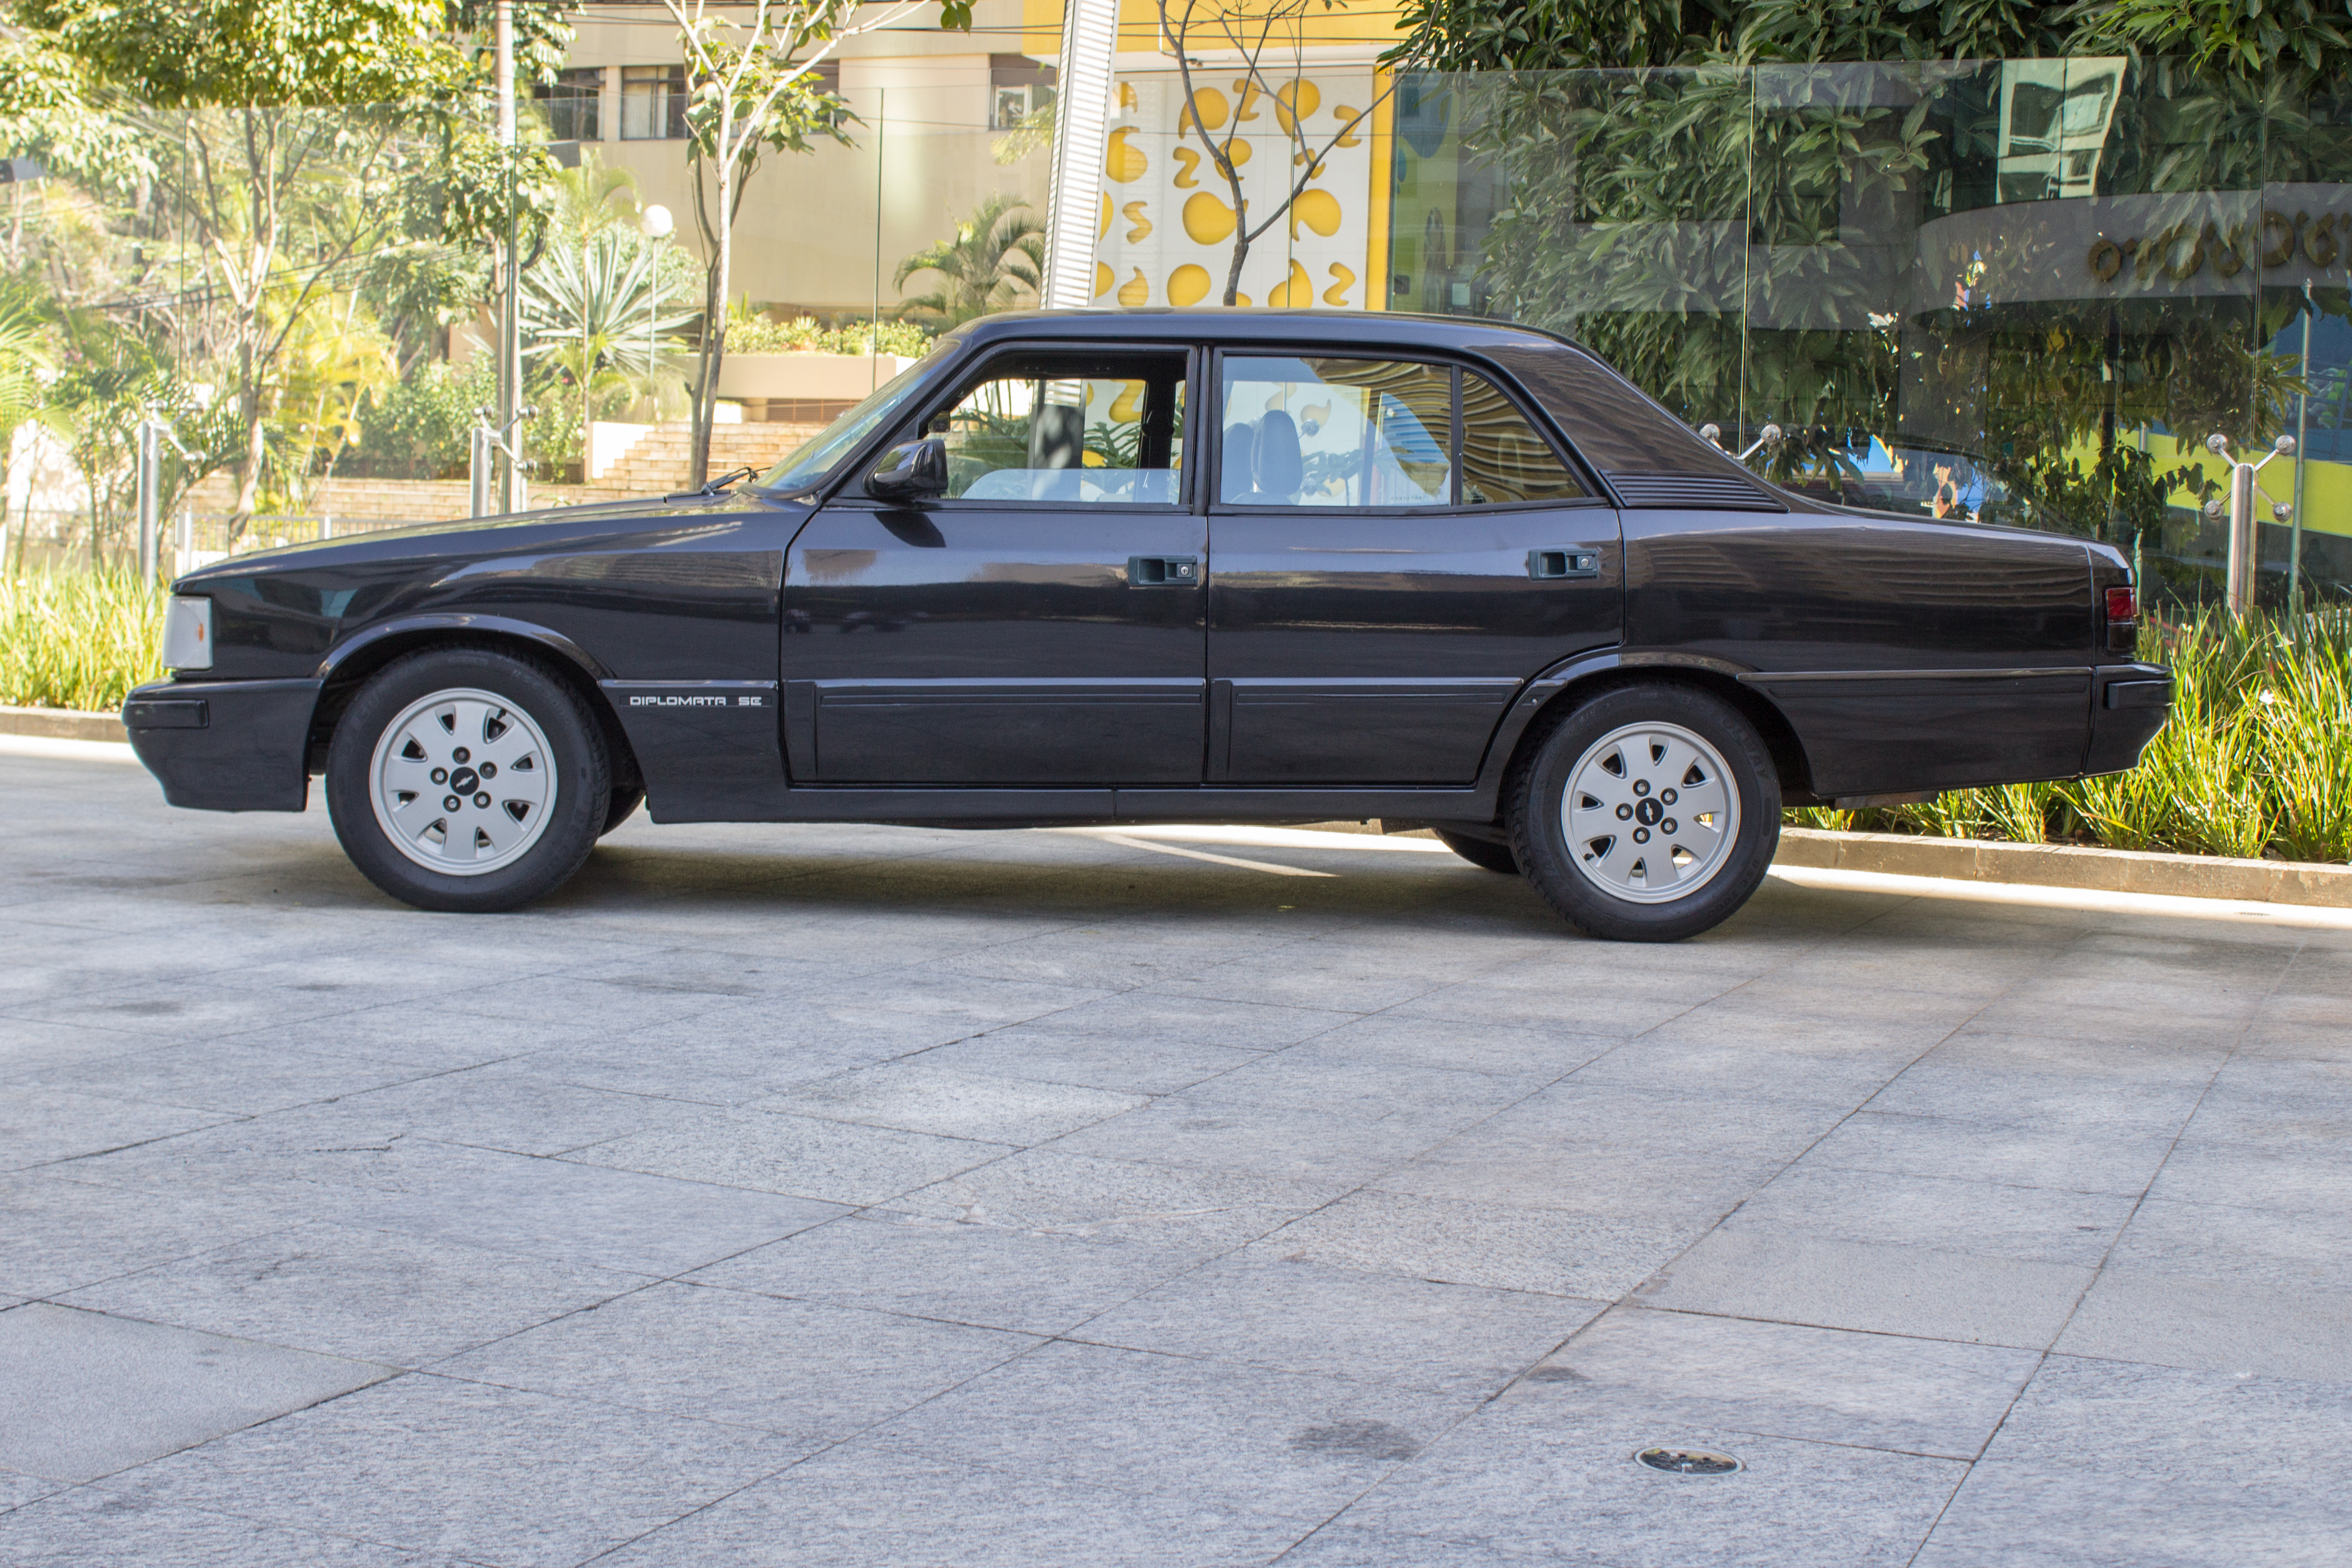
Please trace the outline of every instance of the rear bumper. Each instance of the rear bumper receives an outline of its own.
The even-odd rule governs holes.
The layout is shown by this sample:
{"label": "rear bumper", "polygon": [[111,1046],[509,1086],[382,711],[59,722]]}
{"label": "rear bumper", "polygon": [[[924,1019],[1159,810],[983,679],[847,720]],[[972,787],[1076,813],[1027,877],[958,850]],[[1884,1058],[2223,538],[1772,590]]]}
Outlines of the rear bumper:
{"label": "rear bumper", "polygon": [[2125,772],[2137,765],[2144,749],[2168,720],[2173,698],[2170,670],[2149,664],[2104,666],[2097,671],[2093,695],[2092,732],[2084,769],[2085,777]]}
{"label": "rear bumper", "polygon": [[307,805],[307,737],[321,684],[317,678],[255,681],[163,681],[137,688],[126,699],[121,716],[133,748],[174,806],[217,810],[303,810]]}

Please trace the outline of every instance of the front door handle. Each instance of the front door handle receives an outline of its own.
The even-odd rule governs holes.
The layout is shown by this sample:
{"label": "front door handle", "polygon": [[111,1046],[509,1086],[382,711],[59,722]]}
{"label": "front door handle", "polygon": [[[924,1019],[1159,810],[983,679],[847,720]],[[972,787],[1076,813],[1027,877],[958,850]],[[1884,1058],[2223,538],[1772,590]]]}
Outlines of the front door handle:
{"label": "front door handle", "polygon": [[1132,556],[1128,562],[1128,582],[1130,587],[1196,587],[1201,580],[1198,558],[1193,556]]}
{"label": "front door handle", "polygon": [[1530,578],[1539,580],[1558,580],[1597,579],[1600,575],[1598,552],[1590,550],[1536,549],[1528,553],[1528,571]]}

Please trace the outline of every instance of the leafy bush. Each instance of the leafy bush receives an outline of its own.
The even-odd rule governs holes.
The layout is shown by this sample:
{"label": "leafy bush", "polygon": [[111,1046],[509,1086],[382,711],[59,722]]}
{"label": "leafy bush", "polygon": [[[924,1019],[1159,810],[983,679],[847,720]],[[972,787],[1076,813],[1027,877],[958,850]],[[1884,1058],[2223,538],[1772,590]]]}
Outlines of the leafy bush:
{"label": "leafy bush", "polygon": [[163,676],[160,644],[164,598],[155,584],[142,582],[134,571],[27,574],[0,580],[0,704],[100,710],[117,708],[133,685]]}
{"label": "leafy bush", "polygon": [[2171,719],[2130,773],[2089,779],[1949,792],[1917,805],[1845,811],[1819,807],[1791,810],[1788,821],[1798,826],[2037,842],[2074,841],[2116,848],[2337,862],[2352,861],[2352,610],[2334,608],[2295,618],[2256,616],[2240,624],[2211,610],[2182,622],[2150,625],[2143,634],[2141,654],[2173,668],[2176,699]]}
{"label": "leafy bush", "polygon": [[479,352],[460,367],[432,360],[396,382],[383,394],[379,407],[364,423],[360,444],[340,461],[338,472],[353,476],[428,479],[466,477],[470,455],[470,434],[478,407],[497,402],[495,356]]}
{"label": "leafy bush", "polygon": [[877,329],[870,319],[827,329],[805,315],[782,322],[762,314],[739,312],[730,319],[726,347],[730,354],[819,353],[860,356],[879,353],[915,359],[929,350],[932,336],[916,322],[882,321]]}

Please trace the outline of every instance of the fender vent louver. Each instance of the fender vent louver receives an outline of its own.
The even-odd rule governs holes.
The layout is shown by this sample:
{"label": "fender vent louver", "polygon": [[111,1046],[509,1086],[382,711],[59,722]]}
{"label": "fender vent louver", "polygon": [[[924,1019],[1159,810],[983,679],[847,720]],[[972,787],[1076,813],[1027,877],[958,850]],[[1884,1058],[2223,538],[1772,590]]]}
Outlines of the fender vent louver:
{"label": "fender vent louver", "polygon": [[1627,507],[1637,508],[1697,508],[1781,511],[1787,508],[1755,486],[1733,475],[1611,472],[1606,477]]}

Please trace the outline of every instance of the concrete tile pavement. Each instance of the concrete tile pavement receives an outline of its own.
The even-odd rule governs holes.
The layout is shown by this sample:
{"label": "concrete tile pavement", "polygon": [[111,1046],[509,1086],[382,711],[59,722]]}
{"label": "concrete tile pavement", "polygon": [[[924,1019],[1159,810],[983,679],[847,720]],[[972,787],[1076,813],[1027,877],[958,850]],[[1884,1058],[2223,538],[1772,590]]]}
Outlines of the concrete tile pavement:
{"label": "concrete tile pavement", "polygon": [[[2342,1152],[2352,1117],[2352,923],[2153,914],[1772,880],[1738,920],[1695,943],[1618,948],[1570,937],[1521,886],[1440,855],[1257,833],[1236,853],[1332,873],[1282,878],[1066,833],[625,827],[558,899],[497,921],[390,907],[341,862],[320,813],[227,820],[167,811],[136,769],[0,756],[19,826],[0,871],[0,1406],[62,1411],[96,1435],[87,1463],[34,1458],[26,1423],[0,1439],[0,1560],[35,1563],[1207,1564],[2334,1563],[2352,1551],[2319,1460],[2352,1441],[2352,1286]],[[1656,1444],[1720,1449],[1746,1467],[1725,1477],[1664,1475],[1632,1459]]]}

